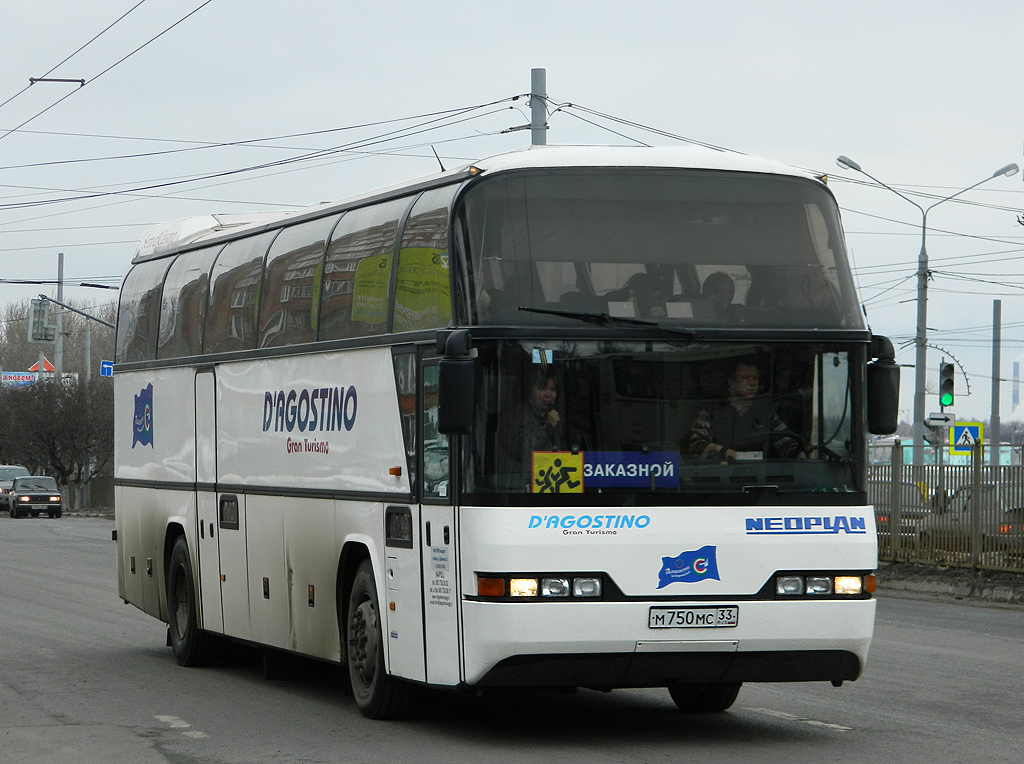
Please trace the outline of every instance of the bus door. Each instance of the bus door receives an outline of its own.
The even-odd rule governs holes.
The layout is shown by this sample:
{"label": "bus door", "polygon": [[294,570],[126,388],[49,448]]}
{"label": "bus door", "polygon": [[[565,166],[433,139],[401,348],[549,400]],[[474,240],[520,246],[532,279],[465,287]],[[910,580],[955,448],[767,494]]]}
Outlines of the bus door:
{"label": "bus door", "polygon": [[217,447],[216,372],[211,368],[197,371],[195,384],[196,428],[198,555],[198,575],[203,629],[245,639],[251,636],[245,534],[245,495],[217,493]]}
{"label": "bus door", "polygon": [[[392,675],[418,681],[426,681],[423,619],[421,553],[422,540],[419,535],[420,509],[418,504],[385,504],[385,559],[386,602],[381,609],[387,622],[385,631],[388,659],[388,670]],[[418,466],[416,442],[417,404],[417,369],[415,352],[405,351],[394,355],[396,380],[408,468],[410,472],[410,490],[416,492],[415,477]]]}
{"label": "bus door", "polygon": [[214,368],[198,370],[195,377],[196,495],[198,548],[196,553],[203,629],[220,633],[224,628],[220,586],[220,560],[218,544],[219,531],[218,527],[216,485],[217,475],[216,452],[216,381]]}
{"label": "bus door", "polygon": [[450,480],[449,439],[437,430],[439,368],[435,359],[425,362],[422,368],[419,426],[420,459],[419,480],[421,501],[420,514],[421,561],[426,665],[426,679],[428,683],[440,685],[456,685],[460,680],[458,613],[457,532]]}

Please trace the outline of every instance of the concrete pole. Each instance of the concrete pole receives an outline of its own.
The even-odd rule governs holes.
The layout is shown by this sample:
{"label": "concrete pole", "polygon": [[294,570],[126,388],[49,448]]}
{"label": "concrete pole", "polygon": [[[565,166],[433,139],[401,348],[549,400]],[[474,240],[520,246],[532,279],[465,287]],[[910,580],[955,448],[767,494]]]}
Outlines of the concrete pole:
{"label": "concrete pole", "polygon": [[[89,387],[91,380],[91,322],[87,319],[84,326],[84,341],[83,358],[85,383],[87,386],[87,395],[90,394]],[[91,480],[93,460],[90,456],[86,468],[87,473],[84,485],[80,486],[80,508],[91,507]]]}
{"label": "concrete pole", "polygon": [[[55,378],[59,383],[63,383],[63,330],[62,321],[63,309],[58,303],[56,314],[56,330],[54,358]],[[57,299],[60,303],[64,302],[63,292],[64,270],[64,255],[61,251],[58,255]]]}
{"label": "concrete pole", "polygon": [[90,322],[87,320],[84,325],[84,344],[83,353],[84,377],[87,384],[91,381],[91,333]]}
{"label": "concrete pole", "polygon": [[534,67],[531,72],[531,146],[546,145],[547,117],[546,106],[547,102],[546,69]]}
{"label": "concrete pole", "polygon": [[921,234],[921,245],[919,255],[917,275],[917,319],[915,337],[915,375],[912,462],[915,469],[914,482],[924,479],[920,473],[924,464],[924,440],[926,409],[927,345],[927,292],[929,271],[926,244],[927,216],[928,208],[922,211]]}
{"label": "concrete pole", "polygon": [[999,466],[1001,435],[1000,406],[1000,377],[1001,355],[1001,300],[993,300],[993,318],[991,404],[991,412],[989,430],[989,440],[990,444],[989,461],[990,466],[995,467]]}

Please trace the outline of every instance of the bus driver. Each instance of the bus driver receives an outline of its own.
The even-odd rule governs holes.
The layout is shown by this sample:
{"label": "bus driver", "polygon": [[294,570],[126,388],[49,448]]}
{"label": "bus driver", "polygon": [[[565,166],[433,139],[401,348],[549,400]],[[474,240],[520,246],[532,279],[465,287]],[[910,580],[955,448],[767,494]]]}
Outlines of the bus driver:
{"label": "bus driver", "polygon": [[727,384],[728,391],[726,399],[700,411],[688,436],[688,451],[703,458],[717,458],[721,460],[758,459],[768,456],[788,458],[802,456],[799,440],[775,411],[770,400],[759,396],[759,372],[755,362],[742,360],[735,365]]}

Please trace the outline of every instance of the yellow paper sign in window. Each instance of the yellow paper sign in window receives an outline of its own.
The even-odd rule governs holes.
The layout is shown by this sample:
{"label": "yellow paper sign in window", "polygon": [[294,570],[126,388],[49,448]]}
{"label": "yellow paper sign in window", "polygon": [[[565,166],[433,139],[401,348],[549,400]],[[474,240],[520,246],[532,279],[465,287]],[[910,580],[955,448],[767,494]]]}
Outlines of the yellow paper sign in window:
{"label": "yellow paper sign in window", "polygon": [[583,493],[583,453],[561,452],[538,452],[532,453],[532,493]]}

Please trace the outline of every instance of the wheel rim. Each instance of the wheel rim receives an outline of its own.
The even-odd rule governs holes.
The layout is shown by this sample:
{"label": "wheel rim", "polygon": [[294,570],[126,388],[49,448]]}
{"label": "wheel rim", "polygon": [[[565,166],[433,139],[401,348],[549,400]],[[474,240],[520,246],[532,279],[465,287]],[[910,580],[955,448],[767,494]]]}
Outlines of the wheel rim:
{"label": "wheel rim", "polygon": [[350,651],[350,663],[355,674],[365,686],[369,686],[373,681],[376,669],[378,650],[376,611],[371,600],[365,599],[354,610],[351,620],[349,645]]}
{"label": "wheel rim", "polygon": [[173,593],[174,599],[173,607],[174,621],[177,636],[182,637],[185,635],[188,624],[187,589],[186,590],[187,583],[183,568],[180,565],[174,580],[174,589]]}

